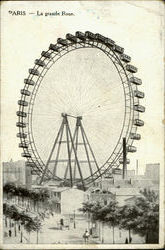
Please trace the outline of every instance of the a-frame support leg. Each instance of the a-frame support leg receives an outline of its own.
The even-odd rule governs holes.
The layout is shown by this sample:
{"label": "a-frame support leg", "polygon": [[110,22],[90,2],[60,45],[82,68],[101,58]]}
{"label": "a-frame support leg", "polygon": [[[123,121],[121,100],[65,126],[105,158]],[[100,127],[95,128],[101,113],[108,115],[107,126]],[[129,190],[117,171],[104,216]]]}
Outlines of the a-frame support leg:
{"label": "a-frame support leg", "polygon": [[85,191],[85,185],[83,177],[79,163],[76,150],[75,149],[73,140],[69,126],[68,129],[70,136],[72,147],[74,152],[75,158],[79,172],[80,176],[84,191]]}
{"label": "a-frame support leg", "polygon": [[41,177],[40,184],[42,183],[45,175],[48,168],[48,166],[49,164],[54,151],[59,137],[61,132],[62,132],[64,124],[64,118],[63,121],[59,130],[56,138],[54,143],[50,154],[47,161],[45,168]]}
{"label": "a-frame support leg", "polygon": [[87,141],[85,141],[85,137],[81,122],[80,123],[80,128],[82,136],[84,146],[86,154],[89,167],[90,171],[90,173],[93,181],[93,173],[91,164],[88,152],[87,145],[86,146]]}
{"label": "a-frame support leg", "polygon": [[[64,174],[64,178],[66,181],[68,172],[69,167],[68,163]],[[73,143],[75,139],[77,134],[77,128],[76,126],[73,137]],[[73,149],[71,144],[70,155],[72,155],[72,151]]]}
{"label": "a-frame support leg", "polygon": [[55,177],[57,171],[57,167],[59,155],[61,146],[61,142],[63,134],[64,128],[64,123],[63,126],[61,130],[61,133],[58,146],[57,153],[55,161],[55,163],[53,171],[53,177]]}
{"label": "a-frame support leg", "polygon": [[101,177],[100,167],[99,169],[99,167],[94,154],[89,142],[87,136],[83,127],[81,123],[81,128],[83,132],[83,134],[85,138],[85,139],[87,142],[90,150],[93,158],[98,171]]}
{"label": "a-frame support leg", "polygon": [[[78,144],[78,139],[79,127],[75,127],[77,128],[76,131],[76,137],[75,148],[77,154]],[[75,160],[74,165],[74,181],[76,178],[76,169],[77,165]],[[74,140],[73,141],[74,143]]]}
{"label": "a-frame support leg", "polygon": [[70,135],[69,130],[70,132],[68,121],[66,116],[66,132],[67,144],[68,158],[68,163],[70,175],[70,179],[71,183],[70,184],[72,188],[73,186],[73,182],[72,173],[71,158],[71,152],[69,142],[69,135],[71,140],[72,135]]}

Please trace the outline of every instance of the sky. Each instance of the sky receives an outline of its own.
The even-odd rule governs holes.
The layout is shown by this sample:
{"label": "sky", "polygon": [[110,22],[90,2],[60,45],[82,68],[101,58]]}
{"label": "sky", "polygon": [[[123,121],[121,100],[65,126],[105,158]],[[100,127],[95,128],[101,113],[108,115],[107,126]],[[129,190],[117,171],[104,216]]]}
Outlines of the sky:
{"label": "sky", "polygon": [[[164,116],[163,112],[164,100],[164,96],[163,53],[164,55],[163,40],[164,35],[163,28],[163,3],[158,1],[150,1],[149,5],[147,1],[137,1],[132,3],[132,1],[94,1],[88,2],[84,1],[80,2],[43,2],[36,1],[32,2],[13,2],[3,2],[2,7],[2,39],[1,48],[2,62],[1,79],[2,79],[1,90],[1,161],[17,160],[21,159],[21,155],[22,151],[18,148],[19,141],[16,137],[17,129],[15,125],[17,121],[16,112],[19,109],[17,103],[20,97],[20,89],[23,88],[23,81],[28,75],[28,69],[34,65],[34,60],[39,57],[41,52],[47,49],[50,43],[55,43],[58,37],[65,37],[66,32],[74,34],[78,30],[84,32],[88,30],[94,33],[99,33],[105,36],[113,39],[116,43],[125,48],[125,53],[131,56],[132,62],[138,69],[136,76],[142,79],[143,84],[139,89],[145,92],[145,99],[140,102],[146,107],[146,112],[140,116],[145,123],[145,126],[137,131],[142,135],[142,139],[134,144],[137,148],[137,153],[129,156],[131,163],[129,169],[135,169],[137,158],[139,161],[139,173],[143,173],[147,163],[160,163],[162,167],[164,164],[164,129],[163,122]],[[44,16],[44,13],[51,13],[63,11],[74,13],[74,16]],[[26,15],[17,16],[12,13],[17,10],[25,11]],[[43,16],[29,15],[29,13],[36,13],[43,12]]]}

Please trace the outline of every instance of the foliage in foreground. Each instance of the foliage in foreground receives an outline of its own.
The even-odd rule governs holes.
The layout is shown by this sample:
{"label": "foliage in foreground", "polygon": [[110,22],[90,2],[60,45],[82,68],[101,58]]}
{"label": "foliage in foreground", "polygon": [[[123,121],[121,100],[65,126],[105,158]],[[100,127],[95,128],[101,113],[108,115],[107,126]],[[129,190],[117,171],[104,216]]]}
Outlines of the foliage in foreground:
{"label": "foliage in foreground", "polygon": [[25,228],[28,232],[31,231],[36,231],[40,229],[41,227],[41,219],[39,217],[35,216],[32,217],[30,214],[26,213],[22,210],[18,210],[18,208],[14,205],[10,205],[6,203],[4,203],[3,206],[3,213],[5,217],[14,220],[15,222],[19,222],[22,226],[23,224]]}
{"label": "foliage in foreground", "polygon": [[105,206],[98,202],[89,202],[83,203],[83,207],[79,210],[90,214],[92,219],[100,221],[104,223],[105,222],[113,227],[117,226],[120,228],[128,230],[138,234],[146,237],[146,243],[158,243],[159,233],[159,202],[158,195],[154,191],[145,189],[141,193],[141,197],[135,197],[133,203],[125,205],[121,207],[118,204],[115,199],[112,198],[108,205]]}

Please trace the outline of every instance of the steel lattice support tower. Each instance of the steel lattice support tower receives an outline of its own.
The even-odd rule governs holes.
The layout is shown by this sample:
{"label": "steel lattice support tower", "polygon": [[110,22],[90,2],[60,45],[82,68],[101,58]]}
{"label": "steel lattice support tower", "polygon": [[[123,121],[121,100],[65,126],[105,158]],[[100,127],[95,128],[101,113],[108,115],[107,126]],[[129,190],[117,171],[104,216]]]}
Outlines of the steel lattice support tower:
{"label": "steel lattice support tower", "polygon": [[[78,183],[79,182],[76,178],[77,171],[80,177],[80,181],[82,184],[84,191],[85,189],[85,184],[83,175],[82,170],[82,165],[83,163],[87,163],[90,173],[93,182],[94,182],[93,177],[93,171],[92,164],[95,164],[95,166],[99,171],[99,167],[96,160],[95,156],[88,139],[81,121],[82,121],[82,117],[80,116],[76,117],[63,113],[62,114],[62,123],[58,132],[51,151],[47,161],[45,169],[40,181],[40,183],[42,183],[46,174],[47,169],[49,169],[49,165],[50,163],[54,163],[53,172],[53,179],[56,179],[57,174],[58,164],[61,162],[66,162],[66,167],[64,175],[64,181],[67,181],[69,175],[69,181],[70,187],[73,187],[73,185]],[[72,135],[70,127],[68,120],[68,116],[71,117],[76,118],[76,125],[74,130],[73,137]],[[62,149],[62,143],[67,149],[67,158],[65,159],[61,159],[59,158],[61,149]],[[82,148],[83,147],[85,153],[86,159],[87,160],[83,160],[79,159],[78,155],[78,151],[81,145]],[[82,141],[82,142],[78,141],[81,135]],[[55,151],[56,149],[55,158],[53,155]]]}
{"label": "steel lattice support tower", "polygon": [[124,180],[127,175],[127,159],[126,154],[127,156],[126,143],[126,138],[123,138],[123,178]]}

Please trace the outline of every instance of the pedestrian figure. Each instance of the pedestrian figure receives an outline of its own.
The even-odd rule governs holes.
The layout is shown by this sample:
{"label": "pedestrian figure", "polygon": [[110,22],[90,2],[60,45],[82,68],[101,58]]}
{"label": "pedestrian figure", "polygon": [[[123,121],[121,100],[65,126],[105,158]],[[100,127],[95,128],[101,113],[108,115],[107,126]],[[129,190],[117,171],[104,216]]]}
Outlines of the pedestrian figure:
{"label": "pedestrian figure", "polygon": [[12,233],[10,229],[9,232],[9,237],[11,237]]}
{"label": "pedestrian figure", "polygon": [[128,244],[128,238],[126,238],[125,243],[126,244]]}
{"label": "pedestrian figure", "polygon": [[62,217],[60,220],[60,224],[63,226],[64,225],[64,221]]}
{"label": "pedestrian figure", "polygon": [[62,217],[60,220],[60,225],[61,231],[64,225],[64,221]]}
{"label": "pedestrian figure", "polygon": [[87,229],[84,234],[83,235],[83,236],[85,243],[88,243],[89,233]]}
{"label": "pedestrian figure", "polygon": [[132,237],[130,235],[129,242],[130,244],[132,241]]}

